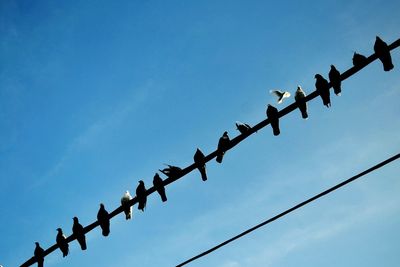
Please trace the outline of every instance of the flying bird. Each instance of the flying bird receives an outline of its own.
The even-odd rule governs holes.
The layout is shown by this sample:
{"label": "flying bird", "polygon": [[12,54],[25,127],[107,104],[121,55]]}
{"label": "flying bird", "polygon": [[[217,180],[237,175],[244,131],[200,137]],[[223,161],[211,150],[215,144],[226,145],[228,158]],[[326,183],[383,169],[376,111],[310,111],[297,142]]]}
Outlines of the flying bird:
{"label": "flying bird", "polygon": [[316,89],[320,96],[323,102],[323,104],[329,108],[331,106],[330,97],[329,86],[328,81],[319,74],[316,74],[315,77],[316,81],[315,85]]}
{"label": "flying bird", "polygon": [[242,134],[244,134],[248,132],[251,128],[252,127],[248,124],[237,121],[236,121],[235,125],[236,125],[238,131]]}
{"label": "flying bird", "polygon": [[388,47],[387,43],[383,41],[380,37],[376,36],[376,40],[374,45],[374,49],[375,53],[383,64],[384,71],[389,71],[393,69],[394,67],[393,65],[389,47]]}
{"label": "flying bird", "polygon": [[266,114],[269,120],[273,130],[273,134],[277,137],[280,133],[279,124],[279,119],[278,112],[277,108],[276,108],[271,105],[269,103],[266,112]]}
{"label": "flying bird", "polygon": [[58,233],[57,234],[56,238],[56,242],[60,249],[63,255],[63,257],[66,257],[68,255],[69,251],[69,245],[66,239],[66,237],[63,233],[63,232],[61,228],[57,228]]}
{"label": "flying bird", "polygon": [[285,98],[288,98],[292,95],[289,92],[285,91],[281,92],[283,91],[277,90],[270,90],[270,93],[275,95],[279,98],[277,100],[278,104],[282,103]]}
{"label": "flying bird", "polygon": [[227,133],[226,130],[220,138],[218,144],[217,150],[218,154],[217,155],[216,160],[218,163],[222,163],[223,157],[226,151],[229,147],[230,141],[230,139],[228,135],[228,131]]}
{"label": "flying bird", "polygon": [[161,198],[162,202],[166,202],[167,201],[167,197],[166,194],[165,189],[162,178],[160,177],[158,173],[157,172],[154,176],[153,180],[153,184],[155,188],[159,194]]}
{"label": "flying bird", "polygon": [[73,218],[74,224],[73,222],[72,232],[75,236],[82,250],[86,250],[87,248],[86,244],[86,240],[83,226],[79,223],[79,221],[77,217],[75,217]]}
{"label": "flying bird", "polygon": [[138,209],[143,211],[143,213],[146,206],[147,201],[147,197],[145,185],[143,181],[141,180],[140,179],[139,184],[136,189],[136,195],[138,202]]}
{"label": "flying bird", "polygon": [[307,102],[305,101],[306,95],[304,91],[302,89],[300,85],[299,84],[295,93],[295,97],[294,97],[296,102],[298,106],[300,111],[301,111],[302,117],[303,119],[307,119],[308,118],[307,107]]}
{"label": "flying bird", "polygon": [[205,161],[205,156],[199,148],[198,147],[195,153],[193,159],[194,157],[194,163],[196,164],[197,168],[199,171],[201,175],[202,180],[205,181],[207,180],[206,166]]}
{"label": "flying bird", "polygon": [[110,220],[109,213],[105,208],[104,204],[102,203],[101,202],[99,210],[97,214],[97,219],[99,223],[102,230],[102,235],[104,236],[108,236],[110,232]]}
{"label": "flying bird", "polygon": [[329,74],[329,79],[332,86],[334,90],[334,93],[339,96],[341,95],[341,79],[340,72],[336,69],[334,65],[331,65],[331,68]]}
{"label": "flying bird", "polygon": [[124,212],[126,216],[126,220],[131,219],[132,217],[132,206],[128,204],[132,198],[128,190],[127,190],[121,199],[121,205],[123,208]]}
{"label": "flying bird", "polygon": [[360,54],[356,53],[358,52],[354,52],[353,59],[352,57],[353,65],[356,67],[361,67],[365,65],[366,63],[367,58],[364,55]]}
{"label": "flying bird", "polygon": [[38,267],[43,267],[44,265],[44,252],[43,248],[41,248],[38,242],[35,242],[36,247],[35,248],[34,253],[34,257],[38,264]]}
{"label": "flying bird", "polygon": [[181,175],[182,169],[179,167],[171,165],[165,164],[167,167],[162,170],[158,170],[167,176],[168,177],[177,178]]}

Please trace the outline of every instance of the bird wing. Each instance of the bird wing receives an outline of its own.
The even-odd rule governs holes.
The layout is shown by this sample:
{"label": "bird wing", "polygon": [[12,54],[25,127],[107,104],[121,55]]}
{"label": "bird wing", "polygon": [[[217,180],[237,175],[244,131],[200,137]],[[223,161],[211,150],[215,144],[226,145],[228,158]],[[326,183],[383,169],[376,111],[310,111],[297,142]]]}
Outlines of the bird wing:
{"label": "bird wing", "polygon": [[282,91],[278,90],[270,90],[270,93],[276,95],[277,97],[281,97],[283,93]]}

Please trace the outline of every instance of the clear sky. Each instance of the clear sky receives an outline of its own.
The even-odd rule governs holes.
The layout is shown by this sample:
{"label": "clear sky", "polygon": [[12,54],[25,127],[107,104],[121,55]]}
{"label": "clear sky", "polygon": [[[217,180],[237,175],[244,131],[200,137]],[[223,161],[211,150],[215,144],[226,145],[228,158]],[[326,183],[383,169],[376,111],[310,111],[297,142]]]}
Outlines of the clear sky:
{"label": "clear sky", "polygon": [[[393,1],[145,1],[25,1],[0,0],[0,266],[9,267],[18,266],[33,255],[35,240],[46,248],[55,243],[56,228],[61,227],[67,235],[71,235],[72,219],[76,215],[84,226],[95,220],[100,201],[111,211],[117,207],[125,190],[134,191],[140,178],[150,187],[154,173],[166,163],[183,167],[191,164],[197,146],[207,154],[215,150],[219,138],[226,129],[232,138],[237,135],[234,124],[237,119],[253,125],[265,118],[266,104],[271,103],[280,109],[293,102],[293,97],[278,106],[268,90],[279,88],[293,93],[299,83],[307,93],[314,91],[314,74],[319,73],[326,77],[332,63],[342,72],[350,67],[353,50],[369,57],[377,34],[389,43],[400,38],[400,1]],[[209,181],[203,183],[198,172],[194,172],[167,187],[168,202],[162,204],[157,194],[150,197],[144,214],[135,208],[132,221],[126,221],[122,214],[112,219],[110,236],[104,239],[98,227],[87,235],[88,251],[82,252],[76,242],[70,243],[70,255],[65,259],[59,250],[45,259],[45,266],[139,266],[148,267],[173,266],[400,151],[400,48],[392,52],[395,69],[386,73],[378,60],[344,82],[342,97],[332,96],[332,108],[326,109],[319,98],[309,103],[309,119],[304,121],[298,110],[281,119],[281,136],[274,137],[269,125],[227,153],[221,165],[213,161],[208,164]],[[400,162],[396,162],[189,265],[226,267],[371,266],[397,267],[400,263],[400,179]]]}

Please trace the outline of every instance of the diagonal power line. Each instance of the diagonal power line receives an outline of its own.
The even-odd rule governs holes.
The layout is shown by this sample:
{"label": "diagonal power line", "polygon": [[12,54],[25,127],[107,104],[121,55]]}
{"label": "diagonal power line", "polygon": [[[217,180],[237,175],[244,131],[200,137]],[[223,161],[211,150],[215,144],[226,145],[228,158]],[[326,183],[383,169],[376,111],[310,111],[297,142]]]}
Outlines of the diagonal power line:
{"label": "diagonal power line", "polygon": [[195,260],[205,256],[210,253],[254,231],[259,228],[264,226],[292,212],[336,190],[359,178],[384,166],[387,164],[396,160],[400,157],[400,153],[395,155],[362,172],[334,186],[306,200],[284,211],[273,217],[262,222],[251,228],[250,228],[243,232],[203,252],[189,259],[184,262],[177,265],[176,267],[181,267]]}
{"label": "diagonal power line", "polygon": [[[232,139],[229,146],[227,150],[232,148],[254,133],[268,125],[270,123],[269,119],[266,119],[253,126],[250,130],[243,134],[241,134]],[[377,59],[379,57],[375,54],[373,54],[365,60],[365,63],[359,66],[354,66],[349,69],[341,74],[340,78],[342,81],[348,78],[356,73]],[[181,178],[198,167],[193,163],[185,168],[180,172],[179,176],[171,177],[166,178],[163,182],[165,187],[170,184]],[[298,107],[297,103],[295,102],[288,106],[278,112],[279,119],[280,118],[297,109]],[[96,221],[84,227],[84,232],[85,234],[89,232],[95,228],[99,226],[99,222]],[[218,151],[216,149],[215,151],[206,156],[204,160],[204,164],[208,162],[217,156]],[[19,266],[21,267],[27,267],[37,262],[35,258],[32,257]],[[44,251],[44,257],[51,253],[55,251],[59,246],[55,244],[50,247]],[[110,213],[110,219],[114,217],[123,211],[122,205],[120,206]],[[306,96],[305,101],[307,102],[315,98],[319,95],[318,92],[315,91]],[[389,45],[389,50],[393,50],[400,46],[400,39],[398,39]],[[146,192],[148,196],[156,191],[155,187],[150,187]],[[135,196],[129,203],[130,207],[137,203],[137,199]],[[77,238],[73,235],[71,235],[67,237],[67,242],[71,242]],[[329,82],[329,90],[332,86]]]}

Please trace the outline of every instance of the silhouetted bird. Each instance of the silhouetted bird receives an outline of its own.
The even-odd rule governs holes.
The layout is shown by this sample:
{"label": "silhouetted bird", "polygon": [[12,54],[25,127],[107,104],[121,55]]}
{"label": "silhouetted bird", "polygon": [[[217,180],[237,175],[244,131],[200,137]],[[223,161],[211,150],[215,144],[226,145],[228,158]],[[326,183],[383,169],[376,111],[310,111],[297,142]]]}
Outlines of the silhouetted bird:
{"label": "silhouetted bird", "polygon": [[217,150],[218,154],[217,155],[216,160],[218,163],[222,163],[223,158],[226,151],[229,147],[230,143],[230,139],[228,135],[228,131],[227,133],[226,130],[220,138],[218,144]]}
{"label": "silhouetted bird", "polygon": [[331,70],[330,68],[329,76],[330,82],[334,90],[334,93],[339,96],[341,95],[341,81],[340,72],[336,69],[334,65],[331,65]]}
{"label": "silhouetted bird", "polygon": [[363,55],[359,54],[355,52],[354,51],[353,59],[352,57],[353,65],[356,67],[360,67],[365,65],[366,63],[367,58]]}
{"label": "silhouetted bird", "polygon": [[109,213],[105,208],[104,204],[102,203],[101,202],[100,207],[97,215],[97,219],[102,230],[102,235],[104,236],[108,236],[110,232],[110,220]]}
{"label": "silhouetted bird", "polygon": [[121,199],[121,205],[123,208],[124,212],[126,216],[126,220],[131,219],[132,217],[132,206],[129,205],[129,203],[132,198],[128,190],[127,190]]}
{"label": "silhouetted bird", "polygon": [[164,170],[158,170],[167,176],[168,177],[174,178],[178,178],[181,174],[182,170],[181,168],[176,166],[165,164],[165,165],[169,167],[162,169]]}
{"label": "silhouetted bird", "polygon": [[266,112],[266,114],[269,120],[273,130],[273,134],[277,137],[280,133],[279,124],[279,119],[278,112],[277,108],[276,108],[271,105],[269,103]]}
{"label": "silhouetted bird", "polygon": [[307,102],[305,101],[306,95],[304,91],[302,89],[300,85],[299,84],[295,93],[295,97],[294,97],[296,102],[298,106],[300,111],[301,111],[302,117],[303,119],[307,119],[308,118],[307,107]]}
{"label": "silhouetted bird", "polygon": [[389,47],[388,47],[387,43],[383,41],[380,37],[376,36],[376,40],[374,45],[374,49],[375,53],[383,64],[384,71],[389,71],[393,69],[394,67],[393,65]]}
{"label": "silhouetted bird", "polygon": [[236,125],[238,131],[242,134],[244,134],[248,132],[251,128],[252,127],[248,124],[237,121],[236,121],[235,125]]}
{"label": "silhouetted bird", "polygon": [[279,98],[277,100],[278,104],[282,103],[285,98],[288,98],[292,95],[289,92],[285,91],[281,92],[283,91],[277,90],[270,90],[270,93],[275,95]]}
{"label": "silhouetted bird", "polygon": [[63,254],[63,257],[66,257],[68,255],[69,251],[69,245],[64,234],[63,233],[61,228],[57,228],[58,233],[56,237],[56,242],[60,249]]}
{"label": "silhouetted bird", "polygon": [[43,248],[41,248],[38,242],[35,242],[36,247],[35,248],[34,253],[34,257],[38,264],[38,267],[43,267],[44,265],[44,252]]}
{"label": "silhouetted bird", "polygon": [[162,178],[160,177],[158,173],[157,172],[154,176],[153,180],[153,184],[155,188],[159,194],[163,202],[166,202],[167,200],[165,189]]}
{"label": "silhouetted bird", "polygon": [[144,211],[145,207],[146,207],[147,199],[146,189],[143,181],[141,180],[140,179],[139,184],[136,189],[136,195],[138,203],[138,209]]}
{"label": "silhouetted bird", "polygon": [[79,223],[79,221],[77,217],[74,217],[73,219],[74,223],[73,224],[72,231],[76,238],[82,250],[86,250],[87,248],[86,244],[86,240],[83,226]]}
{"label": "silhouetted bird", "polygon": [[328,81],[319,74],[316,74],[315,77],[316,81],[315,85],[316,89],[320,96],[323,102],[323,104],[329,108],[331,106],[330,97],[329,86]]}
{"label": "silhouetted bird", "polygon": [[203,181],[205,181],[207,180],[206,167],[205,160],[205,156],[199,148],[198,147],[194,155],[194,161],[197,167],[197,168],[201,174],[201,177]]}

